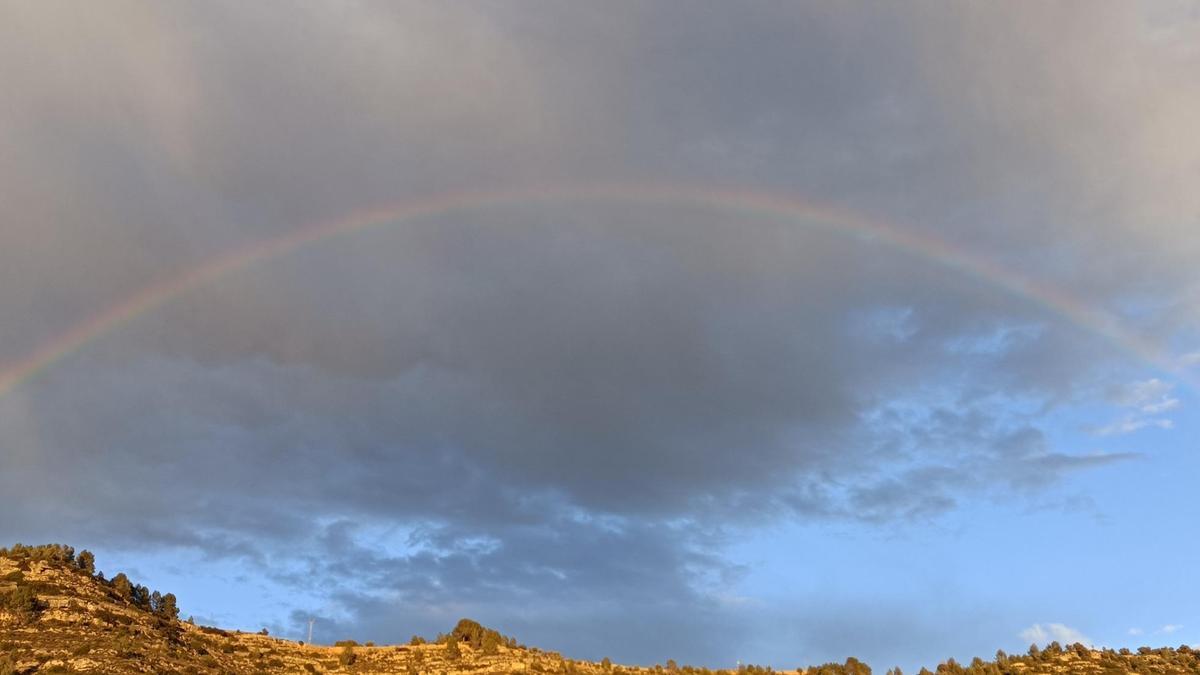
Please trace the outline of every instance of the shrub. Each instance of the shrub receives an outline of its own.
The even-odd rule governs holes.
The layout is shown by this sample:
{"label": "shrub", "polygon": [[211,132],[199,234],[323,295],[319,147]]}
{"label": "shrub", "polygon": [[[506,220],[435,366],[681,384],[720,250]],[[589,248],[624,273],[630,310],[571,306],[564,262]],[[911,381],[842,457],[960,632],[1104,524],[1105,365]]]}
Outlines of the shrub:
{"label": "shrub", "polygon": [[2,605],[3,609],[16,615],[23,620],[29,620],[35,617],[42,607],[33,589],[28,586],[20,586],[4,596]]}
{"label": "shrub", "polygon": [[487,641],[494,641],[496,646],[510,642],[512,638],[506,638],[497,631],[485,627],[473,620],[464,618],[460,620],[451,632],[450,636],[468,644],[474,649],[482,649]]}
{"label": "shrub", "polygon": [[500,635],[494,631],[490,631],[484,635],[482,643],[482,655],[497,655],[499,652],[499,647],[501,640]]}

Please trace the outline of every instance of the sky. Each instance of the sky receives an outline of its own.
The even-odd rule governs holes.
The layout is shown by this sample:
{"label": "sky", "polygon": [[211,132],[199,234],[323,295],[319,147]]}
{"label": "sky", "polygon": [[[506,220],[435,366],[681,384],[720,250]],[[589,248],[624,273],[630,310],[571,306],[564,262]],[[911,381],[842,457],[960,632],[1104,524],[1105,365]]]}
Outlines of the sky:
{"label": "sky", "polygon": [[1014,651],[1054,640],[1112,646],[1200,644],[1197,537],[1200,414],[1200,3],[358,2],[51,2],[0,3],[0,542],[60,542],[96,551],[100,568],[176,594],[184,614],[208,623],[302,639],[312,616],[315,640],[399,641],[447,630],[462,616],[575,658],[730,667],[740,661],[789,668],[857,656],[881,671]]}

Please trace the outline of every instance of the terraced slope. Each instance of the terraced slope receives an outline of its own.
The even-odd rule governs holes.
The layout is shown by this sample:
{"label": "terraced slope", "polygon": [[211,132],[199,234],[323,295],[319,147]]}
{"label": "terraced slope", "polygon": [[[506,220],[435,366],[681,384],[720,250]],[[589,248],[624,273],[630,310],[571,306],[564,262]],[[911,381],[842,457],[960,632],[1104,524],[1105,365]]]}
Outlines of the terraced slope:
{"label": "terraced slope", "polygon": [[[110,581],[95,573],[92,555],[63,546],[0,548],[0,675],[36,673],[394,673],[413,675],[871,675],[870,667],[856,659],[777,673],[768,668],[743,666],[740,673],[669,664],[650,668],[568,660],[558,654],[525,647],[472,621],[463,620],[437,644],[315,646],[269,636],[194,625],[178,619],[173,595],[156,593],[119,575]],[[1187,647],[1112,651],[1088,649],[1079,644],[1063,648],[1057,644],[1016,657],[998,653],[993,661],[977,659],[965,667],[951,660],[936,666],[937,675],[1200,675],[1200,653]],[[898,668],[887,675],[902,675]],[[919,675],[934,675],[924,668]]]}

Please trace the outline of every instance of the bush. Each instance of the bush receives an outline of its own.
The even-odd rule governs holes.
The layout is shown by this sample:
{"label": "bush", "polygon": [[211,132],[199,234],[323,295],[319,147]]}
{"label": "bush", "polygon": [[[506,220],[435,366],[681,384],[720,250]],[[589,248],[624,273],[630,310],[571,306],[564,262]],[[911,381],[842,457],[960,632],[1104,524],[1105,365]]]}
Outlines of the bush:
{"label": "bush", "polygon": [[13,559],[33,560],[66,563],[73,563],[75,556],[74,547],[57,544],[49,544],[34,546],[28,546],[18,543],[9,548],[0,548],[0,557],[7,557]]}
{"label": "bush", "polygon": [[344,644],[338,658],[338,663],[344,667],[352,666],[358,659],[352,644]]}
{"label": "bush", "polygon": [[7,611],[16,615],[23,620],[32,620],[41,609],[41,604],[32,588],[28,586],[20,586],[4,596],[1,606]]}
{"label": "bush", "polygon": [[499,646],[501,642],[501,636],[496,631],[490,631],[485,633],[482,642],[482,655],[498,655],[499,651]]}
{"label": "bush", "polygon": [[465,642],[474,649],[478,650],[483,649],[486,643],[494,642],[496,647],[502,644],[508,644],[515,641],[501,634],[495,630],[487,628],[473,620],[464,618],[459,621],[452,631],[449,637],[455,638],[459,641]]}

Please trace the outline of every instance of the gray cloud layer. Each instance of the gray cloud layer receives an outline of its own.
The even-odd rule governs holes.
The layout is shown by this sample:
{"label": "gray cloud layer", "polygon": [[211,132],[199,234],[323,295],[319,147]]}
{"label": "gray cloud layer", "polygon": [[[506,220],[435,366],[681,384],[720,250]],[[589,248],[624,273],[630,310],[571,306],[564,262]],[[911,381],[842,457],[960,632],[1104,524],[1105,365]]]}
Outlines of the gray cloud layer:
{"label": "gray cloud layer", "polygon": [[[579,203],[497,208],[342,238],[204,287],[93,345],[0,401],[2,536],[196,548],[215,556],[243,556],[284,583],[305,584],[297,570],[362,579],[328,591],[345,625],[383,639],[397,600],[419,625],[462,606],[529,639],[590,655],[623,643],[626,658],[721,658],[708,638],[746,618],[721,600],[740,568],[721,554],[729,533],[786,518],[886,522],[934,517],[975,496],[1009,498],[1044,489],[1065,473],[1123,458],[1049,445],[1041,428],[1055,407],[1106,392],[1132,365],[1100,339],[992,286],[884,247],[779,222],[751,222],[701,209]],[[1199,139],[1193,114],[1200,104],[1194,12],[1077,5],[848,7],[709,4],[505,5],[419,3],[7,5],[0,11],[0,360],[16,359],[92,312],[214,254],[379,203],[467,187],[611,179],[751,185],[843,204],[954,242],[1184,342],[1195,336]],[[412,530],[401,551],[369,550],[354,533],[384,522]],[[296,568],[271,564],[283,550],[296,551]]]}

